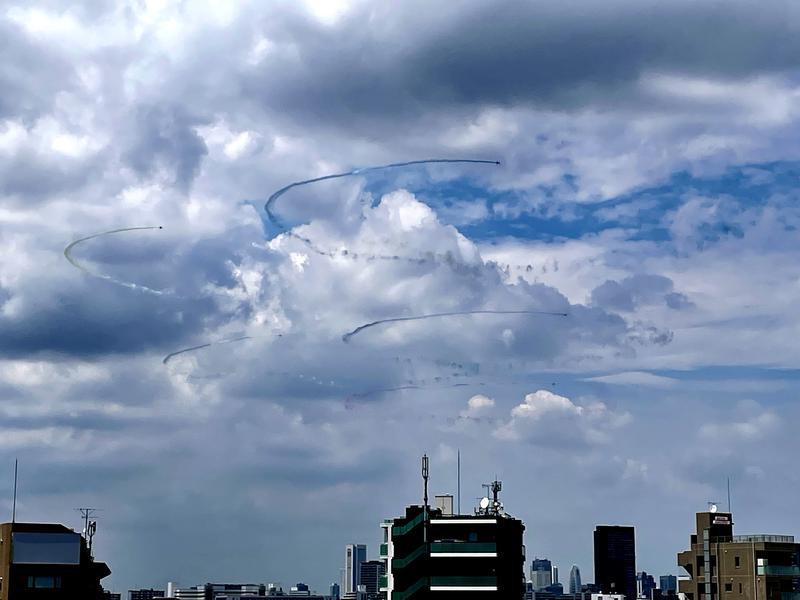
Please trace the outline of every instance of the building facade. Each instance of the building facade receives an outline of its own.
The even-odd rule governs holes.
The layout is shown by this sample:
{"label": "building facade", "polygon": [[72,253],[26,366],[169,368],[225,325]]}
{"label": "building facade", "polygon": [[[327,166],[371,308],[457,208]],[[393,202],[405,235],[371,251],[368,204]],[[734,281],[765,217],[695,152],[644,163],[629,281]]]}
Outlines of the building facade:
{"label": "building facade", "polygon": [[44,598],[56,600],[64,599],[101,600],[105,594],[100,581],[111,573],[107,565],[93,560],[85,540],[81,535],[62,525],[34,523],[0,523],[0,600],[34,600]]}
{"label": "building facade", "polygon": [[345,549],[345,560],[344,579],[342,587],[342,593],[344,597],[355,594],[358,590],[360,584],[361,574],[361,566],[367,559],[367,550],[365,545],[357,544],[348,544]]}
{"label": "building facade", "polygon": [[637,573],[636,579],[637,581],[637,597],[652,600],[654,590],[656,589],[656,585],[654,577],[644,571]]}
{"label": "building facade", "polygon": [[368,600],[378,600],[380,597],[380,583],[381,579],[385,574],[385,564],[381,561],[377,560],[375,561],[366,561],[361,564],[360,584],[364,589]]}
{"label": "building facade", "polygon": [[523,530],[522,522],[499,512],[469,515],[443,515],[440,509],[409,505],[403,517],[386,521],[382,524],[385,543],[381,545],[381,556],[387,566],[382,588],[388,600],[426,600],[432,598],[444,600],[459,600],[466,598],[473,600],[521,600],[525,592]]}
{"label": "building facade", "polygon": [[582,590],[582,586],[580,570],[577,565],[573,565],[570,572],[569,587],[569,593],[573,595],[580,594]]}
{"label": "building facade", "polygon": [[731,513],[705,512],[696,514],[696,531],[690,537],[690,548],[678,554],[678,565],[686,571],[688,579],[679,581],[679,592],[685,594],[687,600],[800,600],[800,544],[794,543],[794,536],[778,535],[733,535],[733,522]]}
{"label": "building facade", "polygon": [[621,594],[625,596],[625,600],[636,600],[637,594],[635,556],[635,532],[633,527],[600,525],[596,527],[594,534],[594,549],[595,583],[603,594]]}
{"label": "building facade", "polygon": [[677,577],[674,575],[662,575],[659,579],[659,588],[663,596],[676,595],[677,593]]}
{"label": "building facade", "polygon": [[151,600],[154,598],[164,598],[166,594],[165,590],[145,589],[141,589],[137,590],[128,590],[128,600]]}
{"label": "building facade", "polygon": [[552,572],[552,565],[551,560],[535,557],[531,563],[530,576],[534,591],[542,591],[553,583]]}

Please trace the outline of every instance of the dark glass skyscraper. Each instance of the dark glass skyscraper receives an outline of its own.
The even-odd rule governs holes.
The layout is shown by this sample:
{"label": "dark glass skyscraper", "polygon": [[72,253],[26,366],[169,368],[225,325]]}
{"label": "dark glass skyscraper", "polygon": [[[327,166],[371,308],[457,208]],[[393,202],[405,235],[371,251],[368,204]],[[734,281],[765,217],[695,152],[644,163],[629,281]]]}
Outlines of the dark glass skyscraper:
{"label": "dark glass skyscraper", "polygon": [[635,533],[633,527],[600,525],[595,528],[594,535],[594,550],[595,582],[602,593],[624,594],[627,600],[636,600],[637,592],[637,587],[635,557]]}
{"label": "dark glass skyscraper", "polygon": [[674,575],[661,575],[660,578],[660,588],[663,595],[676,594],[677,592],[677,577]]}

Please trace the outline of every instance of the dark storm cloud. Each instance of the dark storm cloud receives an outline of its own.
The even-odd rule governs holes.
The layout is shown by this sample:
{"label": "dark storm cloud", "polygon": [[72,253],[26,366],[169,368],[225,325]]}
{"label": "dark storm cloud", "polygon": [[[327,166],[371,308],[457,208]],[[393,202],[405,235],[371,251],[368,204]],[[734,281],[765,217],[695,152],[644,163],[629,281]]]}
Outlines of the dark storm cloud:
{"label": "dark storm cloud", "polygon": [[177,344],[202,328],[205,318],[214,313],[215,307],[211,299],[184,301],[133,293],[104,282],[93,282],[91,295],[81,288],[66,289],[60,292],[42,287],[36,292],[27,292],[21,313],[0,317],[0,355],[7,358],[24,357],[39,354],[52,354],[90,357],[110,353],[136,353],[151,348],[165,348]]}
{"label": "dark storm cloud", "polygon": [[517,1],[503,4],[469,1],[437,8],[410,2],[390,10],[370,5],[356,10],[335,26],[316,24],[291,13],[262,22],[267,37],[277,45],[259,65],[242,74],[245,91],[271,108],[317,120],[367,122],[390,115],[422,116],[432,109],[455,110],[480,106],[507,106],[532,103],[549,107],[581,107],[598,102],[630,102],[631,86],[647,72],[670,72],[717,78],[739,78],[793,69],[800,64],[800,38],[795,30],[797,6],[782,0],[768,3],[726,2],[617,2],[587,5],[580,2],[554,4]]}

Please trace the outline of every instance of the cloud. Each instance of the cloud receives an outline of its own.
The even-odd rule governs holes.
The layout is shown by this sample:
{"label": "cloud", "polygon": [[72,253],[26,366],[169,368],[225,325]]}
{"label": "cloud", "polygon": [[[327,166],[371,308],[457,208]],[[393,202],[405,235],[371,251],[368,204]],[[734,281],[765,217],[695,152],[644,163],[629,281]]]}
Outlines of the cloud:
{"label": "cloud", "polygon": [[597,402],[586,405],[575,404],[569,398],[555,394],[546,390],[539,390],[525,396],[524,402],[513,408],[510,414],[511,419],[496,429],[494,435],[499,439],[509,441],[524,441],[535,445],[561,447],[586,447],[610,442],[613,437],[613,431],[627,424],[631,416],[624,413],[617,414],[609,410],[605,404]]}
{"label": "cloud", "polygon": [[693,305],[685,295],[674,291],[673,281],[667,277],[660,275],[637,274],[626,278],[620,281],[608,280],[591,291],[591,304],[609,309],[630,312],[640,306],[658,303],[666,304],[669,308],[678,309],[691,307]]}
{"label": "cloud", "polygon": [[461,411],[460,415],[462,418],[471,419],[479,418],[491,410],[495,406],[495,402],[493,399],[483,395],[478,394],[469,398],[467,410]]}
{"label": "cloud", "polygon": [[652,373],[637,371],[623,372],[608,375],[591,377],[585,379],[585,381],[597,382],[614,385],[629,385],[662,388],[672,387],[678,384],[678,380],[673,378],[657,375]]}
{"label": "cloud", "polygon": [[699,431],[700,437],[710,441],[725,442],[744,442],[760,440],[776,431],[780,426],[780,421],[775,413],[766,411],[744,420],[716,423],[710,423],[702,425]]}

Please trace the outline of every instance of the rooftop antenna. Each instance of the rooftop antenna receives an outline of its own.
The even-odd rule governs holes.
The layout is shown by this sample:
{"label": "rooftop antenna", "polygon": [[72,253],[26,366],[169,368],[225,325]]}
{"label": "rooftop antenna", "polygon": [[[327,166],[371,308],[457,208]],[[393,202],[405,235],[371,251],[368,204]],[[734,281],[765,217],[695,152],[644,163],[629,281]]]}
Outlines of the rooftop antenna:
{"label": "rooftop antenna", "polygon": [[731,513],[731,498],[730,481],[730,477],[728,477],[727,480],[727,496],[728,512]]}
{"label": "rooftop antenna", "polygon": [[457,510],[459,515],[461,515],[461,471],[460,452],[460,448],[457,453]]}
{"label": "rooftop antenna", "polygon": [[428,498],[429,461],[428,457],[425,453],[422,458],[422,475],[424,483],[423,524],[423,542],[427,543]]}
{"label": "rooftop antenna", "polygon": [[493,509],[494,514],[498,514],[500,511],[501,505],[499,501],[499,493],[502,489],[502,483],[496,479],[491,483],[491,488],[493,496],[492,511]]}
{"label": "rooftop antenna", "polygon": [[16,521],[16,508],[17,492],[18,470],[18,459],[15,459],[14,480],[13,492],[12,509],[12,526]]}
{"label": "rooftop antenna", "polygon": [[[83,535],[87,540],[88,543],[91,543],[90,532],[93,537],[94,532],[89,530],[91,529],[90,523],[90,519],[95,516],[100,509],[91,507],[85,507],[81,508],[77,508],[81,515],[84,520],[84,524]],[[94,528],[96,529],[96,523]]]}

